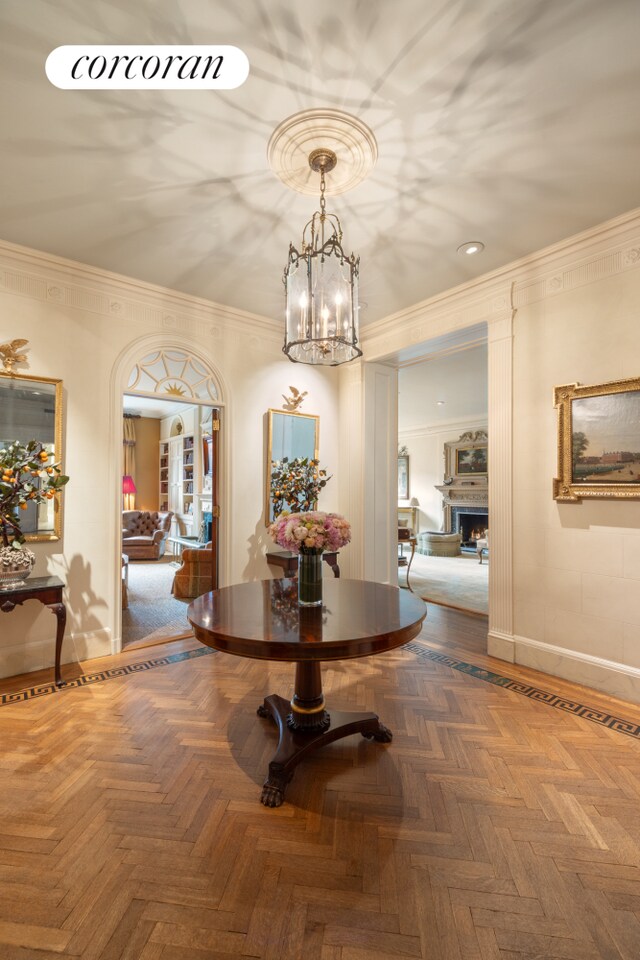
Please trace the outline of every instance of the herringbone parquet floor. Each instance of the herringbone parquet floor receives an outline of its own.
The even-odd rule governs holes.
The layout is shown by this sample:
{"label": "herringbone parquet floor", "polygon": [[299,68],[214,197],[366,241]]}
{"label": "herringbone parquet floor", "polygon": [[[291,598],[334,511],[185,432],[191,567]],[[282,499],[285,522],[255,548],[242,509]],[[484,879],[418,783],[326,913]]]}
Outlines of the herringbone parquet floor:
{"label": "herringbone parquet floor", "polygon": [[[210,654],[0,707],[0,957],[4,960],[138,960],[219,960],[242,957],[270,960],[397,960],[414,957],[432,960],[609,960],[640,957],[640,745],[638,740],[420,656],[414,649],[324,667],[328,707],[377,710],[396,736],[388,747],[353,737],[331,745],[299,767],[282,808],[266,809],[257,802],[275,740],[275,729],[254,712],[265,694],[290,690],[293,668]],[[432,607],[418,646],[443,651],[601,708],[611,702],[590,692],[483,657],[486,620]],[[117,664],[143,663],[168,651],[157,647],[122,656]],[[611,712],[638,723],[639,708],[617,702]],[[114,666],[114,659],[84,665],[87,673]],[[195,641],[182,641],[169,651],[200,649]],[[17,680],[0,682],[4,691],[21,687]]]}

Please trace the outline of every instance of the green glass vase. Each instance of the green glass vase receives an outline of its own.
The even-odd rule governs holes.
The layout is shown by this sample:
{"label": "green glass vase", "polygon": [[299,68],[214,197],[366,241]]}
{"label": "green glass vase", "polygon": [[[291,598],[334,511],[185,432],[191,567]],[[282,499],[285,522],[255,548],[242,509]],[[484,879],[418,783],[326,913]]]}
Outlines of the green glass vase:
{"label": "green glass vase", "polygon": [[318,606],[322,604],[322,551],[313,553],[300,553],[298,557],[298,601],[300,606]]}

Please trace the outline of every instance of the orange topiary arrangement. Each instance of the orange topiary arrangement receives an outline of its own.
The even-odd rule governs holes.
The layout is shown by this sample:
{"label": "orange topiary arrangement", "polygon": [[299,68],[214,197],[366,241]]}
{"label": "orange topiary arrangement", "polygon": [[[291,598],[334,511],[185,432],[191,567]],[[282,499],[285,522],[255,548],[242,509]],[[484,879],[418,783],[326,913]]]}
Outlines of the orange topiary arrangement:
{"label": "orange topiary arrangement", "polygon": [[315,507],[320,492],[331,478],[324,469],[320,469],[318,459],[302,458],[290,459],[286,457],[281,460],[273,462],[271,476],[271,497],[273,505],[274,516],[278,517],[286,508],[291,512],[303,512],[311,510]]}

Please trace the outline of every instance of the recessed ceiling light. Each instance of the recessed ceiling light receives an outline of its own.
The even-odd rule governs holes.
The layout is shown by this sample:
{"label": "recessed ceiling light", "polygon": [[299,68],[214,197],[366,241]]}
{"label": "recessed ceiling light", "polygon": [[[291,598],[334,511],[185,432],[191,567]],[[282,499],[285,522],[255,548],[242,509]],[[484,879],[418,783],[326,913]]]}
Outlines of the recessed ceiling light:
{"label": "recessed ceiling light", "polygon": [[439,406],[441,406],[445,404],[445,401],[443,400],[437,400],[436,403]]}
{"label": "recessed ceiling light", "polygon": [[457,252],[462,254],[473,255],[481,252],[484,248],[484,244],[479,241],[472,241],[464,243],[457,248]]}

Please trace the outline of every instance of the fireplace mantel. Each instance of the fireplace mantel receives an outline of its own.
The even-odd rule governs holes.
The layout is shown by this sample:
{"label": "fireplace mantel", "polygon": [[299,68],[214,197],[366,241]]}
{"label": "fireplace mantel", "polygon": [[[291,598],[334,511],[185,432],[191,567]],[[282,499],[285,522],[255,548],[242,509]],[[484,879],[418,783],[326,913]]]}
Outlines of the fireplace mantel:
{"label": "fireplace mantel", "polygon": [[444,458],[445,482],[435,487],[442,494],[444,519],[443,528],[446,533],[458,532],[453,525],[453,508],[460,508],[463,513],[472,513],[474,507],[481,513],[488,513],[488,485],[487,460],[488,436],[486,430],[465,431],[457,441],[444,443]]}
{"label": "fireplace mantel", "polygon": [[488,487],[486,477],[463,481],[457,480],[450,484],[436,485],[436,489],[441,493],[443,500],[444,522],[444,530],[448,533],[452,532],[452,507],[475,507],[488,511]]}

